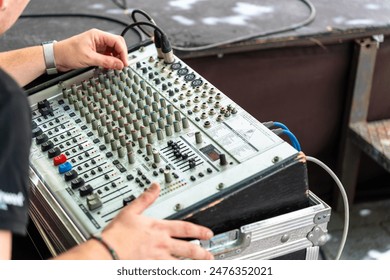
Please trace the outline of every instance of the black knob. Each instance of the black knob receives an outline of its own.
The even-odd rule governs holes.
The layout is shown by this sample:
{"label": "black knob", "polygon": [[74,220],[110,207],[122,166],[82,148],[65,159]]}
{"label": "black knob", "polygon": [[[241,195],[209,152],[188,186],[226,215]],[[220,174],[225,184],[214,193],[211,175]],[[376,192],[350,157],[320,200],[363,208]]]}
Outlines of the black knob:
{"label": "black knob", "polygon": [[50,107],[45,107],[40,109],[39,108],[39,112],[40,112],[42,116],[46,116],[53,113],[53,109]]}
{"label": "black knob", "polygon": [[77,189],[81,187],[85,184],[85,182],[83,178],[75,178],[77,179],[73,179],[71,182],[71,185],[72,189]]}
{"label": "black knob", "polygon": [[77,178],[78,174],[75,170],[71,170],[67,172],[66,172],[64,176],[65,180],[66,181],[70,181],[76,178]]}
{"label": "black knob", "polygon": [[223,166],[228,164],[228,163],[226,159],[226,155],[225,154],[221,154],[219,155],[220,165]]}
{"label": "black knob", "polygon": [[130,195],[130,196],[123,199],[123,206],[125,206],[132,202],[134,199],[135,201],[135,197],[134,195]]}
{"label": "black knob", "polygon": [[50,159],[60,155],[61,154],[61,150],[57,147],[53,148],[48,151],[48,158]]}
{"label": "black knob", "polygon": [[43,100],[38,102],[38,109],[43,109],[41,108],[49,107],[50,105],[49,101],[46,99]]}
{"label": "black knob", "polygon": [[34,138],[42,134],[43,132],[41,128],[40,127],[36,127],[36,128],[32,130],[32,137]]}
{"label": "black knob", "polygon": [[82,186],[80,187],[79,192],[80,196],[83,197],[89,195],[93,193],[93,189],[91,185],[87,184],[89,185]]}
{"label": "black knob", "polygon": [[191,169],[196,167],[196,163],[194,159],[191,159],[188,161],[189,165],[190,170]]}
{"label": "black knob", "polygon": [[46,134],[42,134],[37,137],[36,138],[36,144],[39,145],[47,141],[48,141],[48,136]]}
{"label": "black knob", "polygon": [[45,152],[53,148],[54,146],[53,142],[52,141],[48,141],[44,143],[43,143],[41,147],[42,152]]}

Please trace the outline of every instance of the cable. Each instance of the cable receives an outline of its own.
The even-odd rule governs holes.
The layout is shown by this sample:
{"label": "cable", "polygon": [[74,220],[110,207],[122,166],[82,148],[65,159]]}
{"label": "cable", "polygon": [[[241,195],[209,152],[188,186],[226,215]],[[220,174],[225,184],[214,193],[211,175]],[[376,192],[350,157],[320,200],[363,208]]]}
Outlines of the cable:
{"label": "cable", "polygon": [[269,121],[267,122],[263,122],[263,126],[264,124],[267,128],[276,127],[278,128],[276,129],[272,129],[272,131],[276,133],[278,135],[283,133],[283,134],[287,135],[292,143],[293,146],[296,150],[301,151],[301,146],[298,140],[294,134],[289,130],[287,126],[280,122]]}
{"label": "cable", "polygon": [[283,133],[289,137],[293,145],[296,150],[301,151],[301,147],[299,142],[298,140],[293,133],[289,130],[283,129]]}
{"label": "cable", "polygon": [[184,47],[172,46],[175,50],[184,51],[201,51],[222,46],[249,40],[267,36],[281,33],[294,30],[300,28],[309,24],[315,19],[316,15],[316,10],[313,4],[308,0],[298,0],[308,7],[310,13],[308,17],[304,20],[298,23],[287,26],[274,30],[244,36],[229,40],[197,47]]}
{"label": "cable", "polygon": [[139,27],[141,25],[145,25],[153,28],[159,31],[161,35],[165,35],[165,32],[160,28],[152,23],[148,22],[135,22],[126,26],[126,28],[122,31],[121,35],[123,38],[129,29],[134,29],[135,27]]}
{"label": "cable", "polygon": [[[139,20],[137,20],[135,15],[137,14],[141,14],[142,15],[151,23],[155,25],[157,25],[151,16],[149,15],[144,11],[139,9],[132,10],[131,17],[134,22],[139,22]],[[147,36],[150,37],[154,36],[143,29],[143,28],[139,26],[138,28]]]}
{"label": "cable", "polygon": [[[125,26],[128,26],[128,23],[114,18],[99,15],[93,14],[86,14],[78,13],[74,14],[62,13],[54,13],[52,14],[24,14],[19,17],[24,18],[33,18],[58,17],[81,17],[97,19],[109,21]],[[138,36],[141,42],[142,40],[143,42],[143,36],[138,30],[134,29],[133,30]]]}
{"label": "cable", "polygon": [[335,259],[338,260],[340,259],[342,252],[344,248],[348,233],[349,225],[349,205],[347,195],[343,186],[341,182],[333,171],[325,164],[319,160],[313,157],[307,156],[306,157],[307,161],[313,162],[323,168],[333,179],[336,183],[339,189],[342,196],[344,207],[344,226],[343,233],[339,248]]}
{"label": "cable", "polygon": [[288,127],[282,123],[278,122],[273,122],[273,126],[277,126],[276,127],[284,129],[289,131]]}

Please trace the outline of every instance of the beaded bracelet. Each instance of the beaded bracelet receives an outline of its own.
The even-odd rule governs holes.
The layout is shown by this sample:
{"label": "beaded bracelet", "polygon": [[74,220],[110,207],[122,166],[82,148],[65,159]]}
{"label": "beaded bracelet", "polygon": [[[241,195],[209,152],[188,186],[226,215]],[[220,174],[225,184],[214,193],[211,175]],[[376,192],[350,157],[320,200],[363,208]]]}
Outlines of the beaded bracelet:
{"label": "beaded bracelet", "polygon": [[115,250],[108,245],[103,239],[102,237],[93,235],[89,238],[96,240],[106,248],[109,252],[113,260],[119,260],[119,258]]}

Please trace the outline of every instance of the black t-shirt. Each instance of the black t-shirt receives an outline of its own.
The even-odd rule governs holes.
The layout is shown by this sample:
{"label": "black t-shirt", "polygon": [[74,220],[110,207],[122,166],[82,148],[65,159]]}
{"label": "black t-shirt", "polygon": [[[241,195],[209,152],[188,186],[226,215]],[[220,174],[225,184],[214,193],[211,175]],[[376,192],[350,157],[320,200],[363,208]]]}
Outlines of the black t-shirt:
{"label": "black t-shirt", "polygon": [[25,234],[28,220],[28,197],[29,181],[28,177],[29,163],[29,156],[32,137],[31,122],[31,112],[26,94],[20,88],[15,81],[0,69],[0,230],[9,230],[17,234]]}

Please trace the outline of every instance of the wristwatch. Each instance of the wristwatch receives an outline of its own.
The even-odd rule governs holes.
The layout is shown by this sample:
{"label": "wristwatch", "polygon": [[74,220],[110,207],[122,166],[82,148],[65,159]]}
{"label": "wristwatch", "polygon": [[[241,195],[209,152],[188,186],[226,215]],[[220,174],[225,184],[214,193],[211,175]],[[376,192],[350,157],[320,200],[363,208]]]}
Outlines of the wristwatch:
{"label": "wristwatch", "polygon": [[46,68],[46,72],[48,75],[57,74],[58,72],[56,66],[54,54],[54,43],[58,41],[52,40],[54,41],[50,41],[42,42],[43,51],[45,62]]}

